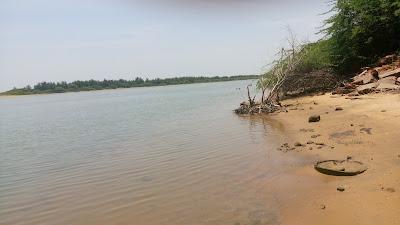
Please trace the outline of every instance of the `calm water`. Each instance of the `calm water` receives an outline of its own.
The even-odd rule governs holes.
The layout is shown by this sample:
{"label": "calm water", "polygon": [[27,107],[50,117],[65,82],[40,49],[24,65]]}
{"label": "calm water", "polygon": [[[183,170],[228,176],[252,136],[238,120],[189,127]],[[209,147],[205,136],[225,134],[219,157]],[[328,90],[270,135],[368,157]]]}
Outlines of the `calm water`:
{"label": "calm water", "polygon": [[15,225],[21,224],[72,225],[78,224],[109,225],[117,224],[162,225],[276,224],[279,219],[279,202],[272,193],[265,191],[269,181],[285,171],[284,163],[303,163],[291,158],[281,156],[275,149],[283,137],[280,125],[264,119],[238,117],[231,112],[245,96],[245,87],[250,81],[231,82],[88,92],[0,98],[0,224]]}

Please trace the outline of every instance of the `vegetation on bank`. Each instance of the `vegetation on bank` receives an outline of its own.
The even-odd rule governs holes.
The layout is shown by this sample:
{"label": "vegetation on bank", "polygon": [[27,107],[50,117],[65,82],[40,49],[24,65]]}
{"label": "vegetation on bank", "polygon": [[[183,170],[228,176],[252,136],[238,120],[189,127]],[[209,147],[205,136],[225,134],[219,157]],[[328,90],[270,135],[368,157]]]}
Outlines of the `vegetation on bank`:
{"label": "vegetation on bank", "polygon": [[400,53],[400,0],[333,0],[328,3],[333,7],[327,12],[330,16],[324,23],[320,31],[325,36],[315,43],[300,43],[291,32],[288,41],[288,46],[280,50],[277,55],[277,59],[271,63],[270,70],[260,77],[257,86],[261,91],[260,102],[256,102],[248,92],[248,103],[243,103],[235,112],[242,113],[257,113],[274,111],[280,107],[279,98],[314,92],[331,90],[341,81],[351,77],[363,67],[370,66],[380,58],[386,55]]}
{"label": "vegetation on bank", "polygon": [[201,83],[216,82],[240,80],[258,79],[260,75],[238,75],[236,76],[225,76],[203,77],[180,77],[160,79],[161,78],[151,79],[143,79],[139,77],[133,80],[126,80],[122,79],[116,80],[107,80],[105,79],[101,81],[94,80],[82,81],[74,81],[69,83],[64,81],[62,82],[40,82],[32,87],[29,85],[23,88],[17,88],[1,93],[3,95],[18,95],[41,94],[55,93],[74,92],[98,90],[108,89],[141,87],[160,86],[184,84]]}
{"label": "vegetation on bank", "polygon": [[[266,88],[272,88],[277,80],[275,71],[290,61],[292,57],[297,59],[295,67],[290,70],[290,74],[303,74],[304,76],[315,71],[328,71],[339,79],[349,78],[363,67],[370,66],[380,58],[386,55],[394,53],[400,53],[400,0],[333,0],[328,4],[332,4],[331,10],[327,13],[332,15],[325,22],[320,31],[325,36],[320,40],[313,43],[299,43],[294,39],[292,33],[289,39],[289,48],[282,49],[289,53],[285,58],[281,58],[281,51],[278,56],[279,60],[273,62],[270,70],[260,78],[258,87],[262,90]],[[297,50],[294,56],[293,48]]]}

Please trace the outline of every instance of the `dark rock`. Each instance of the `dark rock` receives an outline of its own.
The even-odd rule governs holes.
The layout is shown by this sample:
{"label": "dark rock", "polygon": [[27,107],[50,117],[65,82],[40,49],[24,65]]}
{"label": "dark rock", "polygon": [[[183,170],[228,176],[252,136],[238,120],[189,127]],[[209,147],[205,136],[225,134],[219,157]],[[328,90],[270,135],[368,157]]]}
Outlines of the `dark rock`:
{"label": "dark rock", "polygon": [[313,115],[309,117],[308,122],[319,122],[320,120],[320,115]]}
{"label": "dark rock", "polygon": [[321,207],[322,210],[326,209],[326,206],[322,204]]}
{"label": "dark rock", "polygon": [[323,146],[325,145],[325,144],[321,142],[318,142],[314,144],[318,145]]}
{"label": "dark rock", "polygon": [[296,142],[295,141],[294,146],[299,147],[303,146],[300,142]]}
{"label": "dark rock", "polygon": [[335,111],[342,111],[344,109],[341,107],[336,107]]}
{"label": "dark rock", "polygon": [[307,141],[307,144],[313,144],[315,142],[311,141]]}
{"label": "dark rock", "polygon": [[343,186],[339,186],[338,188],[337,186],[337,191],[343,192],[344,190],[345,192],[345,188]]}

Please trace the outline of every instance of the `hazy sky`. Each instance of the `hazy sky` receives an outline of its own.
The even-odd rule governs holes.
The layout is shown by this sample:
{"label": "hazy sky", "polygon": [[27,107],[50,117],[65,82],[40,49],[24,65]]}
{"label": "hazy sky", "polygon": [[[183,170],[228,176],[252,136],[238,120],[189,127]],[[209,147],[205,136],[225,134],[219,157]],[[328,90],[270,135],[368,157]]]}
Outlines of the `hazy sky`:
{"label": "hazy sky", "polygon": [[193,75],[215,75],[258,74],[264,70],[276,51],[285,41],[287,34],[287,26],[290,26],[301,40],[314,40],[318,38],[316,33],[325,16],[320,15],[328,10],[329,6],[326,0],[280,1],[252,0],[108,0],[0,0],[0,90],[10,89],[14,86],[20,87],[42,81],[66,81],[94,79],[129,79],[139,76],[148,78]]}

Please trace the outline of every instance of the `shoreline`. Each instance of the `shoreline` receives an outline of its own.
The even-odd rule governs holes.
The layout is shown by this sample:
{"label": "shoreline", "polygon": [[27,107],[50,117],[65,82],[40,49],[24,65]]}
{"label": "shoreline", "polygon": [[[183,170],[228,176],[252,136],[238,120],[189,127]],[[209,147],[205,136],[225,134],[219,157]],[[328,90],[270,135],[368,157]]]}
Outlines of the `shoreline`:
{"label": "shoreline", "polygon": [[[274,181],[273,186],[270,190],[275,192],[282,203],[281,214],[281,224],[295,225],[340,224],[364,225],[373,224],[400,224],[400,95],[380,93],[351,98],[327,94],[323,95],[301,97],[282,101],[283,104],[292,106],[287,107],[288,111],[270,114],[265,116],[282,124],[287,143],[292,147],[296,141],[305,145],[281,154],[293,154],[308,158],[313,161],[332,159],[345,159],[349,156],[355,160],[363,162],[368,166],[368,170],[362,174],[351,177],[338,177],[321,174],[314,170],[313,165],[309,165],[292,169],[285,175]],[[321,115],[321,121],[316,123],[308,123],[308,117],[315,114]],[[346,191],[340,192],[336,190],[340,186],[344,187]],[[344,110],[335,111],[336,107],[340,107]],[[324,143],[318,146],[314,143]],[[308,142],[316,142],[311,144],[305,144]]]}
{"label": "shoreline", "polygon": [[149,88],[156,87],[177,86],[183,85],[200,84],[214,83],[229,82],[237,81],[254,80],[258,80],[254,78],[251,78],[247,79],[241,79],[223,80],[203,82],[182,83],[178,84],[171,84],[155,85],[141,86],[127,87],[107,88],[100,89],[80,90],[75,90],[60,92],[49,92],[37,93],[17,94],[8,94],[7,92],[13,91],[12,90],[1,92],[0,93],[0,97],[3,96],[21,96],[40,95],[61,94],[69,93],[90,92],[101,91],[116,90],[120,90],[138,88]]}

